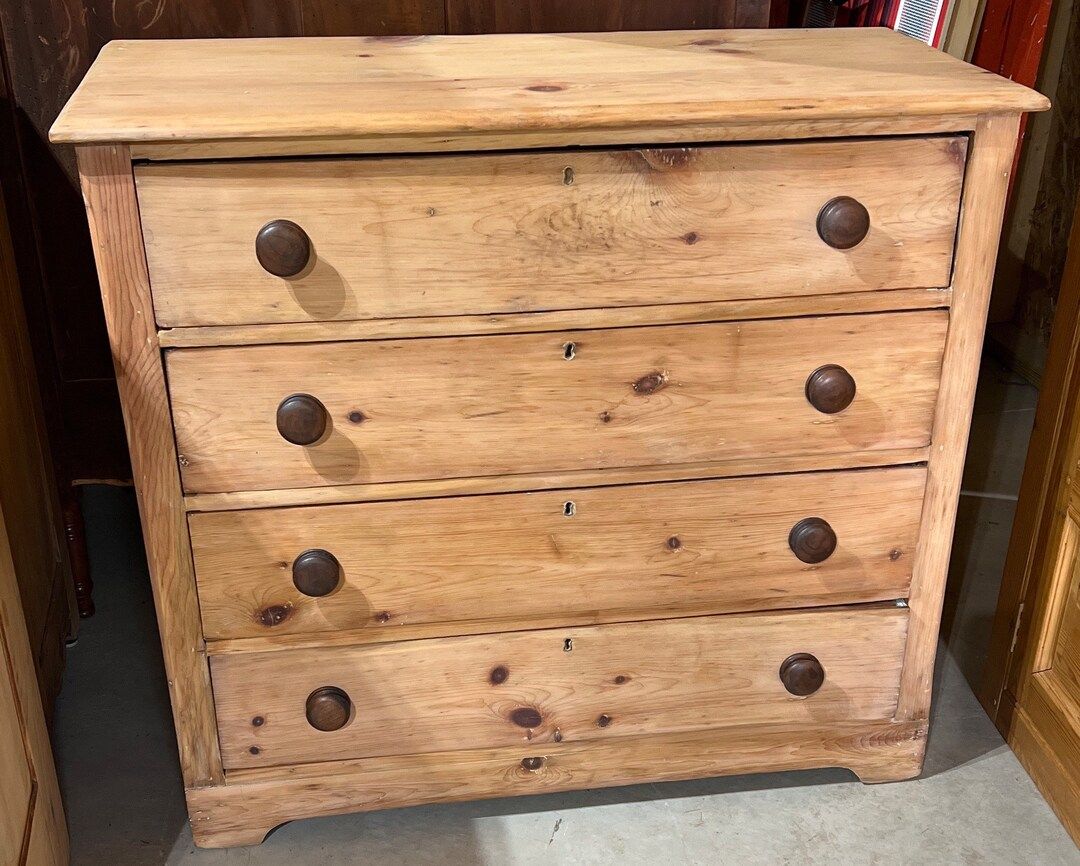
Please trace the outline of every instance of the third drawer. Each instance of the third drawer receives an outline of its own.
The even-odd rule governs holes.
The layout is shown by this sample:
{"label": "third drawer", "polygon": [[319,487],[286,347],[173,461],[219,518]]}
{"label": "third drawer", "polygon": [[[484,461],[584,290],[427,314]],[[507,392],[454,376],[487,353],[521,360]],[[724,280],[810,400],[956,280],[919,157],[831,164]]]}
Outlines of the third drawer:
{"label": "third drawer", "polygon": [[423,500],[192,514],[189,519],[205,635],[209,640],[315,635],[348,630],[354,639],[389,640],[407,636],[443,635],[625,619],[851,603],[906,597],[908,591],[926,476],[925,466],[915,466]]}

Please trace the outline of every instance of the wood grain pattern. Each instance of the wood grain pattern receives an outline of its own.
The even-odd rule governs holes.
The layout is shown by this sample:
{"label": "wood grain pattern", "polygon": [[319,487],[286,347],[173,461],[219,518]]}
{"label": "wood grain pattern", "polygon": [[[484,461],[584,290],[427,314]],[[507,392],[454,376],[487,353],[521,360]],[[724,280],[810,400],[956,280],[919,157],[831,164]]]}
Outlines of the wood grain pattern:
{"label": "wood grain pattern", "polygon": [[209,674],[201,628],[191,555],[176,465],[177,460],[163,370],[153,320],[150,294],[129,153],[123,146],[82,147],[78,152],[79,168],[125,420],[149,566],[184,780],[187,786],[222,781]]}
{"label": "wood grain pattern", "polygon": [[62,801],[39,690],[35,659],[20,598],[20,590],[4,506],[0,505],[0,780],[0,859],[6,864],[21,866],[63,866],[69,862],[69,845]]}
{"label": "wood grain pattern", "polygon": [[[314,816],[424,804],[543,793],[734,774],[833,766],[849,767],[866,783],[910,778],[919,774],[926,733],[925,723],[863,722],[737,727],[652,736],[614,738],[535,749],[530,746],[370,759],[276,769],[230,772],[228,785],[192,790],[188,797],[196,843],[202,848],[258,844],[272,828],[285,821]],[[544,759],[537,770],[526,770],[521,761],[537,757]]]}
{"label": "wood grain pattern", "polygon": [[726,460],[700,463],[490,476],[389,483],[348,484],[328,487],[241,491],[186,495],[185,506],[189,512],[222,511],[300,505],[321,505],[547,490],[575,487],[590,487],[684,480],[743,477],[762,474],[907,465],[926,462],[930,446],[910,448]]}
{"label": "wood grain pattern", "polygon": [[983,119],[975,132],[968,160],[957,247],[950,326],[946,341],[938,406],[934,421],[926,494],[921,525],[926,528],[919,539],[910,598],[912,625],[906,651],[897,719],[922,719],[928,717],[943,598],[978,374],[987,311],[1019,121],[1018,116],[992,116]]}
{"label": "wood grain pattern", "polygon": [[[135,167],[157,318],[163,327],[497,313],[649,304],[712,301],[948,285],[967,139],[936,138],[704,148],[305,161],[185,163]],[[286,280],[269,273],[255,257],[255,240],[264,226],[283,218],[298,224],[314,243],[313,261],[301,275]],[[819,238],[816,222],[821,206],[840,193],[858,198],[871,212],[871,234],[854,249],[832,249]]]}
{"label": "wood grain pattern", "polygon": [[213,40],[113,42],[106,47],[50,131],[52,141],[79,142],[315,138],[357,135],[453,135],[464,132],[515,132],[556,126],[564,130],[638,128],[644,123],[678,126],[708,123],[718,127],[764,122],[1043,110],[1048,102],[1032,91],[976,69],[889,30],[835,30],[679,31],[573,35],[427,36],[407,40],[349,39],[244,40],[223,53]]}
{"label": "wood grain pattern", "polygon": [[[524,746],[547,750],[565,743],[746,724],[809,723],[890,718],[895,710],[902,648],[907,630],[907,610],[893,606],[682,619],[403,642],[367,647],[213,656],[212,661],[223,761],[227,769],[473,748]],[[340,731],[314,732],[303,713],[308,695],[325,685],[346,691],[356,708],[352,719]],[[824,686],[811,697],[799,701],[785,690],[778,673],[781,662],[794,652],[812,652],[828,671]]]}
{"label": "wood grain pattern", "polygon": [[946,308],[952,302],[950,289],[905,289],[699,303],[647,305],[630,307],[481,315],[393,318],[389,319],[224,326],[185,327],[160,330],[158,336],[161,347],[201,347],[442,336],[458,336],[504,333],[526,333],[586,328],[691,323],[799,316]]}
{"label": "wood grain pattern", "polygon": [[806,120],[745,123],[721,127],[714,125],[658,125],[646,123],[625,129],[565,130],[555,126],[526,132],[482,133],[463,133],[452,135],[379,136],[375,135],[311,139],[271,138],[203,141],[137,142],[130,146],[135,160],[170,161],[243,158],[331,156],[377,154],[471,152],[535,149],[628,146],[638,147],[644,142],[689,145],[728,142],[752,142],[851,137],[968,133],[976,126],[977,116],[949,114],[844,120]]}
{"label": "wood grain pattern", "polygon": [[[171,350],[166,359],[185,490],[190,493],[588,469],[920,447],[926,444],[935,402],[947,313],[926,312],[523,335],[288,346]],[[316,396],[328,410],[334,427],[322,442],[306,448],[287,444],[276,431],[275,411],[282,398],[298,391]],[[849,410],[823,416],[805,401],[805,378],[823,363],[840,363],[854,375],[860,392]]]}
{"label": "wood grain pattern", "polygon": [[[925,479],[924,467],[890,469],[353,505],[192,514],[189,518],[205,637],[209,640],[369,629],[393,632],[387,639],[413,637],[413,625],[469,622],[478,632],[532,628],[537,618],[560,618],[568,624],[905,598]],[[292,562],[310,548],[326,549],[341,563],[340,590],[318,597],[305,596],[294,586]],[[809,516],[823,516],[838,534],[838,550],[815,567],[799,562],[787,545],[792,525]]]}
{"label": "wood grain pattern", "polygon": [[[1007,731],[1008,743],[1040,791],[1075,841],[1080,841],[1080,729],[1076,715],[1076,683],[1072,683],[1072,694],[1062,690],[1046,672],[1038,672],[1027,681],[1023,705],[1016,706]],[[1005,700],[1010,700],[1012,694],[1006,693]]]}

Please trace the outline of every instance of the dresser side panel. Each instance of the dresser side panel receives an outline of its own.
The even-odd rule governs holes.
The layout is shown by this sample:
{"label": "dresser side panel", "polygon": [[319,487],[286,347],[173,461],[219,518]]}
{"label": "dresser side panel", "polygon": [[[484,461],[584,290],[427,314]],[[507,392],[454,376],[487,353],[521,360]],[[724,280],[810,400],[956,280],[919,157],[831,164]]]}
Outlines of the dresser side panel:
{"label": "dresser side panel", "polygon": [[151,296],[129,152],[125,146],[111,145],[79,148],[78,163],[125,422],[185,785],[189,788],[223,781],[209,672],[202,633],[190,547],[179,480],[177,457],[160,350],[153,318]]}
{"label": "dresser side panel", "polygon": [[952,286],[953,299],[943,361],[941,381],[932,432],[927,489],[923,506],[921,538],[917,546],[910,600],[911,615],[897,715],[898,720],[926,719],[929,714],[934,666],[943,601],[971,420],[990,294],[1010,174],[1017,141],[1019,115],[996,115],[980,118],[970,147],[966,170]]}

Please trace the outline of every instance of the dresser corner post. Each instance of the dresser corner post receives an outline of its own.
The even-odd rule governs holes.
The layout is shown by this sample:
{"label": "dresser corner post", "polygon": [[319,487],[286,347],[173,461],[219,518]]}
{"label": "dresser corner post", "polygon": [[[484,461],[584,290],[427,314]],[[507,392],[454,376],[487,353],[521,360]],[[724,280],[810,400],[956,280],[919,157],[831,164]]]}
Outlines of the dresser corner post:
{"label": "dresser corner post", "polygon": [[967,156],[960,219],[955,249],[950,319],[942,365],[941,385],[932,429],[927,482],[909,597],[910,617],[896,716],[897,720],[923,720],[928,718],[942,608],[978,376],[991,288],[1020,121],[1020,114],[997,114],[978,117]]}
{"label": "dresser corner post", "polygon": [[224,779],[219,748],[208,664],[201,626],[192,559],[165,379],[157,335],[130,152],[125,144],[107,144],[77,147],[77,161],[123,412],[170,695],[185,787],[221,784]]}

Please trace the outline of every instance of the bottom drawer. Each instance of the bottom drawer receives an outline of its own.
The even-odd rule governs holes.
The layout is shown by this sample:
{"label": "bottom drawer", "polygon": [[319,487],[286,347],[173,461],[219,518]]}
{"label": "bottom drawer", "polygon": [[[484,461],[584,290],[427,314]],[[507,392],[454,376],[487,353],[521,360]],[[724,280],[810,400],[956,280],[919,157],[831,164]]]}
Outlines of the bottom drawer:
{"label": "bottom drawer", "polygon": [[875,605],[801,612],[715,616],[414,641],[359,647],[321,648],[217,655],[210,660],[225,769],[540,743],[552,754],[564,743],[736,725],[889,719],[896,708],[908,609]]}

